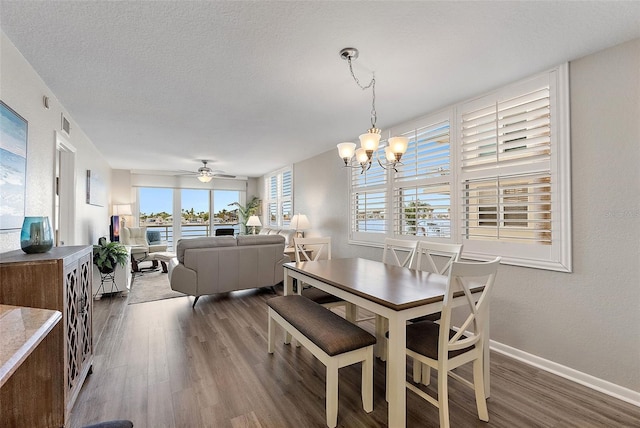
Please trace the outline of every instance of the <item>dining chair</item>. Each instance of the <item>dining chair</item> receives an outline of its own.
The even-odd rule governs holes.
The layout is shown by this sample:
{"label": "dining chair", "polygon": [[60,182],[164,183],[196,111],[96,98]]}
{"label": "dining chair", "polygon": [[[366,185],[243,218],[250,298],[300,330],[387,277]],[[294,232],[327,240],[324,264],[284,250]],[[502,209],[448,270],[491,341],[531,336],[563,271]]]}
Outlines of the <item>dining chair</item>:
{"label": "dining chair", "polygon": [[[473,263],[452,261],[449,271],[448,279],[443,301],[442,316],[439,323],[431,321],[422,321],[408,325],[406,329],[406,354],[421,363],[438,370],[437,400],[410,382],[406,382],[406,387],[439,409],[440,428],[449,428],[448,381],[449,376],[474,390],[479,419],[486,422],[489,418],[484,387],[484,363],[485,327],[488,320],[491,294],[497,271],[501,258],[497,257],[494,261]],[[457,326],[452,326],[453,293],[464,293],[466,304],[456,308],[456,318],[465,320]],[[473,382],[468,380],[453,372],[456,367],[473,362]],[[470,290],[480,285],[485,286],[479,297]],[[460,314],[460,310],[466,310],[466,314]]]}
{"label": "dining chair", "polygon": [[[447,274],[450,267],[453,262],[459,261],[463,246],[462,244],[452,244],[422,240],[418,242],[416,253],[416,269],[436,273],[443,275]],[[413,362],[413,376],[415,382],[421,382],[425,385],[429,385],[431,375],[429,366],[420,364],[416,361]],[[411,323],[428,320],[433,322],[438,321],[441,317],[441,313],[438,312],[410,320]]]}
{"label": "dining chair", "polygon": [[[413,262],[418,242],[414,240],[403,240],[390,238],[386,238],[384,242],[382,261],[383,263],[395,266],[407,267],[409,268],[413,266]],[[376,337],[380,338],[385,334],[388,328],[388,319],[376,313],[375,318],[375,327]],[[382,361],[386,361],[387,349],[385,340],[379,340],[375,347],[375,356],[381,359]]]}
{"label": "dining chair", "polygon": [[[298,263],[306,261],[331,260],[331,237],[304,238],[294,237],[294,247],[295,261]],[[298,284],[297,290],[299,294],[327,308],[331,308],[339,306],[345,306],[345,318],[353,323],[355,319],[355,313],[354,306],[338,297],[317,288],[309,286],[305,287],[304,284]]]}
{"label": "dining chair", "polygon": [[422,240],[418,242],[416,253],[416,269],[446,275],[449,268],[454,261],[459,261],[462,250],[462,244],[452,244]]}

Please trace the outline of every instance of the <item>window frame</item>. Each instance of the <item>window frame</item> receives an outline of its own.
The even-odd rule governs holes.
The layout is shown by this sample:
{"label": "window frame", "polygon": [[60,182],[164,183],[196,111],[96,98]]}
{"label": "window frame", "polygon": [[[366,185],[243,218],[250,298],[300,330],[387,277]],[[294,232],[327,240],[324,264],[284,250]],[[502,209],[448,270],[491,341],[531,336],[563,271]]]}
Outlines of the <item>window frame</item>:
{"label": "window frame", "polygon": [[[415,183],[397,180],[392,170],[387,170],[387,179],[384,188],[386,195],[386,233],[354,233],[353,174],[349,174],[349,230],[348,243],[357,245],[380,247],[386,237],[401,239],[420,239],[463,244],[463,258],[475,260],[489,260],[500,254],[504,264],[572,273],[571,220],[570,130],[569,79],[568,62],[556,67],[486,93],[457,103],[442,110],[402,124],[390,130],[388,135],[402,135],[413,129],[428,126],[443,117],[449,116],[450,180],[450,215],[451,229],[450,238],[399,234],[396,226],[398,215],[394,193],[398,188],[425,185],[434,181],[418,179]],[[550,137],[548,170],[550,193],[550,229],[552,238],[549,245],[519,243],[478,239],[471,241],[464,239],[464,187],[462,167],[462,143],[461,118],[464,111],[463,106],[489,98],[518,97],[523,89],[545,79],[548,83],[549,97]],[[540,201],[520,202],[528,194],[517,191],[512,195],[501,186],[494,196],[498,202],[494,206],[499,208],[493,211],[493,220],[487,218],[484,222],[493,222],[506,230],[521,228],[525,222],[535,223],[535,214],[530,205]],[[519,177],[518,173],[541,186],[547,182],[535,182],[535,174],[545,175],[530,167],[530,161],[526,160],[520,165],[509,165],[504,169]],[[515,216],[522,217],[509,219],[509,210],[516,210]],[[528,207],[524,215],[516,206],[526,206],[528,202]],[[508,143],[503,152],[514,150],[518,147],[509,148]],[[501,180],[507,180],[512,177],[506,173]]]}

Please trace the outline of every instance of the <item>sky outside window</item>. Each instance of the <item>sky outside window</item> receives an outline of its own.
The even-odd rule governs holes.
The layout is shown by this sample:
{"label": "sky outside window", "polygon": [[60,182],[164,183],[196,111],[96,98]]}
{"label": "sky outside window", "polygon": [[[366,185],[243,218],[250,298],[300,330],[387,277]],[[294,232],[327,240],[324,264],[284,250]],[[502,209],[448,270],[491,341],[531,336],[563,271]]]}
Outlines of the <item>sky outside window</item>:
{"label": "sky outside window", "polygon": [[[172,213],[173,189],[163,188],[139,188],[140,200],[140,212],[146,214],[163,212]],[[184,189],[182,192],[182,207],[189,210],[193,208],[194,212],[207,212],[209,208],[209,203],[208,198],[202,196],[202,190]],[[235,191],[216,190],[214,193],[214,213],[217,213],[224,209],[231,211],[236,207],[228,207],[229,203],[240,201],[240,191]]]}

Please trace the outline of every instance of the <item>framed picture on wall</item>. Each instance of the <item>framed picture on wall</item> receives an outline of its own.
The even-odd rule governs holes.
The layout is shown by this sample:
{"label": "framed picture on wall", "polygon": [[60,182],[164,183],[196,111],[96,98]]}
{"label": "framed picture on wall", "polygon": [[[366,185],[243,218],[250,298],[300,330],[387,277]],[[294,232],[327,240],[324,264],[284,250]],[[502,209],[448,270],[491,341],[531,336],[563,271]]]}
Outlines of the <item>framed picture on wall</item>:
{"label": "framed picture on wall", "polygon": [[104,183],[102,179],[99,174],[94,171],[87,170],[86,187],[86,203],[92,205],[100,206],[104,206],[106,202],[106,192]]}
{"label": "framed picture on wall", "polygon": [[0,183],[0,228],[0,232],[12,231],[21,229],[25,213],[26,170],[27,152],[27,138],[28,122],[0,100],[0,172],[2,176]]}

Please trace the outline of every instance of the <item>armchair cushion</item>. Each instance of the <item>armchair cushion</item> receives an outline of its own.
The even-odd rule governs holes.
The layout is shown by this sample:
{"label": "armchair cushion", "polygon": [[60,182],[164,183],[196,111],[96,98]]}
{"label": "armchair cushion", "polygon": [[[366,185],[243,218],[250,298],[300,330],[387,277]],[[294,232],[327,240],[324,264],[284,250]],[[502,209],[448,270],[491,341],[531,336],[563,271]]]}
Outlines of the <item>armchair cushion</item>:
{"label": "armchair cushion", "polygon": [[150,245],[156,244],[160,244],[162,243],[161,239],[161,235],[160,231],[154,230],[147,230],[146,233],[147,240]]}

